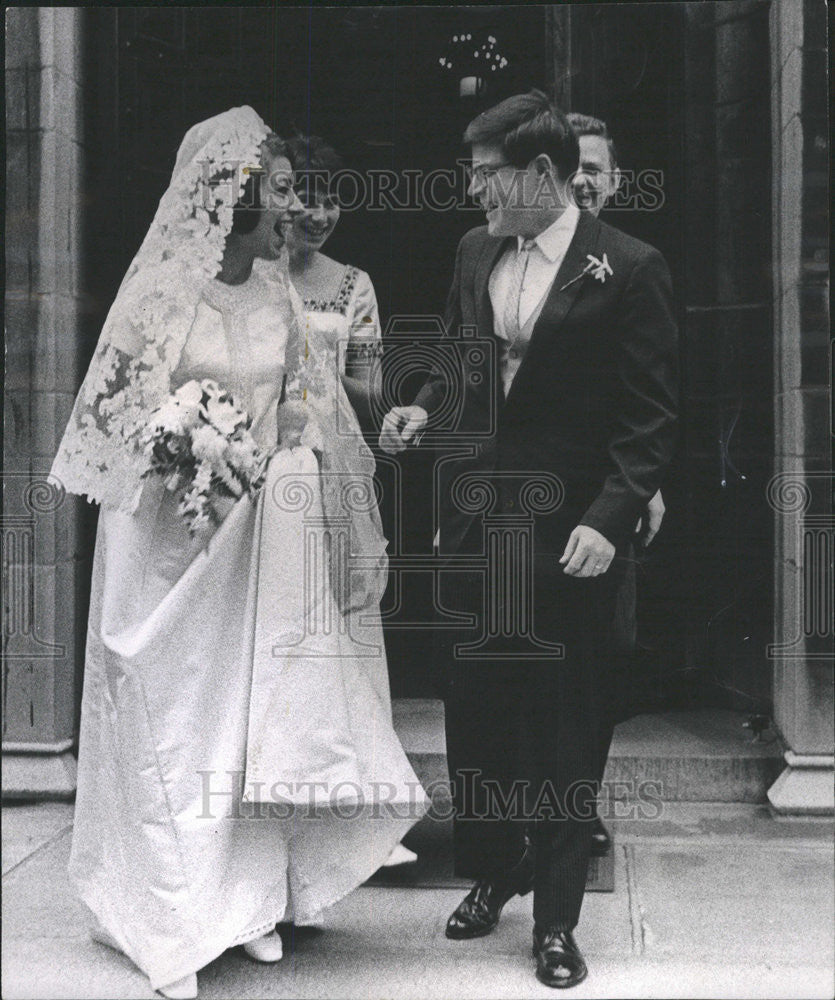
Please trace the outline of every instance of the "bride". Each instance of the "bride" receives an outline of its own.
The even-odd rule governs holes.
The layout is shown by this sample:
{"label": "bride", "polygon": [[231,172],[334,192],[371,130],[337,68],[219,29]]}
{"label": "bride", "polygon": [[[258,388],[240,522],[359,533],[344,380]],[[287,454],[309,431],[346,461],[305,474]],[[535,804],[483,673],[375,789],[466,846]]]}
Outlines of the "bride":
{"label": "bride", "polygon": [[[302,326],[302,305],[288,280],[283,228],[299,209],[286,150],[252,109],[242,106],[190,128],[181,145],[173,175],[148,234],[119,289],[52,469],[65,488],[101,504],[93,573],[79,748],[79,771],[70,873],[95,922],[94,936],[126,953],[168,997],[196,997],[196,971],[238,943],[257,961],[277,961],[282,954],[277,922],[319,923],[322,912],[377,870],[426,808],[426,798],[393,731],[379,611],[386,572],[385,547],[372,483],[373,462],[340,381],[333,378],[327,344]],[[258,495],[212,496],[209,514],[185,523],[183,498],[150,465],[147,430],[177,390],[211,378],[248,416],[253,440],[267,458]]]}

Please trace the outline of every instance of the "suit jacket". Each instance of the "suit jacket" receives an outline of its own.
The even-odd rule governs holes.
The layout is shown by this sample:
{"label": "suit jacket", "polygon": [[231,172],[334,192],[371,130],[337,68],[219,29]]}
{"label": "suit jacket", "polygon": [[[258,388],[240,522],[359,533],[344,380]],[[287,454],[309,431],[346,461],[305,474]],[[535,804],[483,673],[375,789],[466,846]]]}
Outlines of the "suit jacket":
{"label": "suit jacket", "polygon": [[[476,515],[464,509],[453,487],[463,474],[482,474],[496,483],[499,509],[508,514],[526,512],[522,484],[540,472],[558,477],[565,493],[558,509],[534,515],[536,553],[561,555],[571,531],[579,524],[590,525],[623,550],[673,455],[677,412],[678,350],[669,271],[659,251],[582,212],[573,238],[534,327],[525,357],[504,400],[498,368],[487,352],[463,352],[457,431],[477,434],[470,456],[439,462],[438,499],[441,553],[456,552]],[[468,231],[459,244],[445,319],[446,337],[456,337],[461,327],[476,327],[479,337],[495,337],[487,279],[509,241],[489,236],[485,226]],[[441,406],[451,387],[440,366],[430,375],[414,402],[432,414]],[[605,252],[612,272],[603,283],[587,275],[563,290],[563,286],[582,272],[591,253],[600,259]]]}

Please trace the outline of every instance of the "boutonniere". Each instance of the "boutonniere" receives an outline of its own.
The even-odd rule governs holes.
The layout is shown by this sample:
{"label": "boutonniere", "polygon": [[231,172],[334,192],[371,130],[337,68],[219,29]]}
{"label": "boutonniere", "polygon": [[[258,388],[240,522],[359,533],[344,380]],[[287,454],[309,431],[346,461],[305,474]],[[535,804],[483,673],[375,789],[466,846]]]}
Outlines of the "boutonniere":
{"label": "boutonniere", "polygon": [[561,287],[559,291],[563,291],[584,277],[589,275],[604,284],[607,277],[613,275],[613,270],[608,261],[606,253],[604,253],[600,259],[591,254],[586,255],[588,262],[582,272]]}

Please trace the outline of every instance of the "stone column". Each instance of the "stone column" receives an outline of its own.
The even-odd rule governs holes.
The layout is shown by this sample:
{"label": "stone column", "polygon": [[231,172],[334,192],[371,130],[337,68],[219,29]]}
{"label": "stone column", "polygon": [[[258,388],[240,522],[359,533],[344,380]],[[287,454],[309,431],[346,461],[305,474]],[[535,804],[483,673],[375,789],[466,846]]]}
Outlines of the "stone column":
{"label": "stone column", "polygon": [[774,254],[776,473],[769,492],[775,515],[775,641],[768,650],[774,661],[775,720],[788,747],[785,756],[787,767],[767,794],[774,811],[783,814],[832,814],[835,749],[833,738],[833,561],[832,471],[828,405],[828,284],[826,12],[824,0],[802,0],[771,5]]}
{"label": "stone column", "polygon": [[566,111],[572,110],[572,62],[571,39],[571,5],[550,4],[545,7],[545,29],[548,40],[546,66],[546,86],[550,95],[560,108]]}
{"label": "stone column", "polygon": [[3,614],[3,796],[71,796],[75,787],[75,685],[79,629],[76,610],[79,508],[46,476],[70,411],[78,382],[78,323],[80,311],[80,221],[82,146],[81,99],[81,10],[70,8],[13,7],[6,10],[7,217],[6,298],[7,359],[4,404],[4,503],[2,520]]}
{"label": "stone column", "polygon": [[768,6],[753,0],[726,4],[686,4],[684,144],[685,162],[683,196],[686,240],[683,327],[684,367],[682,439],[690,557],[695,579],[683,595],[687,609],[687,666],[695,666],[725,705],[754,714],[770,712],[772,667],[764,651],[772,636],[772,615],[767,597],[772,569],[772,516],[764,495],[773,472],[773,335],[770,236],[771,153]]}

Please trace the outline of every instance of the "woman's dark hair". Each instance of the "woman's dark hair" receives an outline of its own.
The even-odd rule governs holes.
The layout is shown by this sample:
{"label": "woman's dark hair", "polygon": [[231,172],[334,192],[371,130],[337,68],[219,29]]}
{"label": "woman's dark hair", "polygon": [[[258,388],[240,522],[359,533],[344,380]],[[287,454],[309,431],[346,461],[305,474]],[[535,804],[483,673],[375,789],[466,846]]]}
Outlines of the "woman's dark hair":
{"label": "woman's dark hair", "polygon": [[296,177],[296,190],[303,203],[311,192],[332,196],[334,176],[343,168],[343,161],[335,149],[319,136],[311,135],[307,136],[298,134],[285,141],[286,152]]}
{"label": "woman's dark hair", "polygon": [[[252,232],[257,226],[260,214],[261,204],[261,194],[260,175],[254,173],[246,181],[240,198],[233,209],[233,220],[231,232],[242,235]],[[262,143],[273,157],[283,156],[290,159],[286,141],[274,133],[270,133]]]}
{"label": "woman's dark hair", "polygon": [[534,89],[528,93],[510,97],[479,115],[468,125],[463,137],[464,144],[497,145],[501,147],[509,163],[522,170],[540,154],[547,154],[555,165],[561,179],[566,180],[577,171],[579,162],[579,146],[577,138],[564,113],[541,91]]}
{"label": "woman's dark hair", "polygon": [[312,170],[334,172],[342,169],[343,163],[341,158],[334,148],[319,136],[313,135],[306,136],[299,134],[289,138],[285,142],[286,153],[295,173],[302,173]]}

